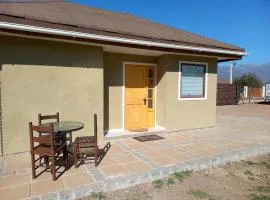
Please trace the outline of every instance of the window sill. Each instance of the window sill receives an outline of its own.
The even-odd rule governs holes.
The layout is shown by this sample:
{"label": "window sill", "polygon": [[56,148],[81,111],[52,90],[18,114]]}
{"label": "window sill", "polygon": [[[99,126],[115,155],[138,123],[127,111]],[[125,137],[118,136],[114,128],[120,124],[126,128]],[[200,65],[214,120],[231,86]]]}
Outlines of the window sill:
{"label": "window sill", "polygon": [[179,101],[197,101],[195,100],[199,101],[203,100],[207,100],[207,98],[205,97],[201,97],[203,98],[178,98]]}

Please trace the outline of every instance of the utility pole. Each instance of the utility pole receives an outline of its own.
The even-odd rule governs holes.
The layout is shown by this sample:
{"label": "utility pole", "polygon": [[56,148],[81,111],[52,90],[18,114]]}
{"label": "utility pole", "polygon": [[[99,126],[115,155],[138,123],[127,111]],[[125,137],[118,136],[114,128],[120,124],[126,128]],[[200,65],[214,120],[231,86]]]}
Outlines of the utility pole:
{"label": "utility pole", "polygon": [[232,84],[233,80],[232,76],[232,72],[233,66],[236,64],[233,62],[231,62],[230,69],[230,84]]}

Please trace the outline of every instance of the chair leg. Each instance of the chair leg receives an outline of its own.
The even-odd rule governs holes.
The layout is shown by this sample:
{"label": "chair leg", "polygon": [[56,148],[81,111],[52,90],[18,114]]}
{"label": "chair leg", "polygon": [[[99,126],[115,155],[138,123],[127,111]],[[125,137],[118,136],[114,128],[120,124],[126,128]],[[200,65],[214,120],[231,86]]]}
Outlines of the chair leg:
{"label": "chair leg", "polygon": [[97,167],[98,163],[98,153],[99,151],[97,147],[95,150],[95,159],[94,157],[95,161],[95,167]]}
{"label": "chair leg", "polygon": [[75,143],[73,148],[74,148],[73,152],[74,150],[74,160],[75,168],[79,167],[78,166],[78,159],[77,146]]}
{"label": "chair leg", "polygon": [[32,178],[35,179],[36,177],[35,161],[35,156],[33,152],[30,152],[31,156],[32,171]]}
{"label": "chair leg", "polygon": [[68,153],[67,146],[65,149],[64,147],[63,154],[65,165],[65,170],[69,169],[68,168]]}
{"label": "chair leg", "polygon": [[49,166],[49,157],[47,156],[45,156],[44,159],[46,166],[47,169]]}
{"label": "chair leg", "polygon": [[56,158],[55,160],[55,155],[53,155],[52,158],[52,162],[51,166],[52,178],[54,182],[56,179],[56,168],[55,164]]}

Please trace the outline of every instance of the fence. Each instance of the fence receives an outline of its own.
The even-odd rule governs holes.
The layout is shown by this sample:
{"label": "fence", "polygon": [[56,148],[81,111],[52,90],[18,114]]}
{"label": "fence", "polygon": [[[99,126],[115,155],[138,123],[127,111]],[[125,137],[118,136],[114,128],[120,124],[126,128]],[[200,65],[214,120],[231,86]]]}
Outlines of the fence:
{"label": "fence", "polygon": [[238,86],[234,84],[217,84],[217,104],[218,106],[223,105],[234,105],[238,103],[240,97],[239,92]]}
{"label": "fence", "polygon": [[247,98],[263,98],[265,95],[265,86],[264,86],[260,88],[252,88],[245,86],[244,89],[244,97]]}
{"label": "fence", "polygon": [[264,97],[262,96],[263,94],[263,89],[261,88],[248,88],[248,96],[251,97]]}

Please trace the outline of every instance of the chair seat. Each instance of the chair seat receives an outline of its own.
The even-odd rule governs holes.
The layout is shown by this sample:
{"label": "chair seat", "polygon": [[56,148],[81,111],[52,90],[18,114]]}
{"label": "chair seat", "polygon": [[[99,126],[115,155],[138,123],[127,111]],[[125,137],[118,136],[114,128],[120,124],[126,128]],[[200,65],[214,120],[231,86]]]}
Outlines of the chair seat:
{"label": "chair seat", "polygon": [[89,155],[94,155],[94,154],[96,150],[96,148],[92,146],[90,147],[81,147],[79,151],[80,154],[85,154],[91,156]]}
{"label": "chair seat", "polygon": [[97,141],[97,116],[98,115],[94,114],[94,136],[86,136],[76,137],[74,143],[74,156],[75,166],[77,169],[78,165],[78,161],[80,161],[80,163],[85,162],[86,158],[90,156],[94,156],[95,166],[99,165],[98,164],[98,157],[99,149]]}
{"label": "chair seat", "polygon": [[[36,146],[33,151],[35,153],[33,154],[40,155],[46,155],[48,156],[52,155],[51,148],[51,146],[46,144],[41,144],[37,146]],[[55,145],[54,148],[54,152],[57,152],[58,148],[62,145]]]}

